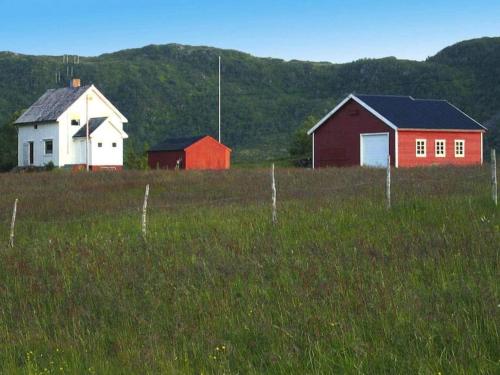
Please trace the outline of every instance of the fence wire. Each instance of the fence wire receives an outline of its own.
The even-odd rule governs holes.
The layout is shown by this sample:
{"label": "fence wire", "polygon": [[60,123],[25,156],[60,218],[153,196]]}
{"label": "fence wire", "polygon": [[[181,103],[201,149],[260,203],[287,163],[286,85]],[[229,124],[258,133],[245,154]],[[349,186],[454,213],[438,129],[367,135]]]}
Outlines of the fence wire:
{"label": "fence wire", "polygon": [[[271,182],[269,177],[269,181],[263,179],[262,184],[257,192],[249,194],[244,189],[237,194],[228,195],[228,189],[208,189],[187,192],[169,191],[167,187],[152,182],[148,213],[163,213],[184,208],[212,207],[236,204],[271,205]],[[65,207],[65,213],[47,218],[53,213],[48,209],[44,211],[37,211],[37,207],[23,207],[23,197],[19,196],[18,222],[30,225],[40,223],[54,225],[90,225],[94,222],[104,219],[118,220],[125,216],[136,217],[139,224],[142,208],[142,201],[139,194],[137,201],[127,201],[129,205],[119,206],[89,214],[86,209],[84,216],[75,216],[69,215],[75,207],[71,208]],[[320,196],[325,199],[329,198],[338,199],[335,194],[341,192],[349,192],[348,197],[355,198],[361,189],[365,187],[376,187],[373,193],[379,195],[382,203],[384,188],[385,178],[382,174],[378,175],[371,181],[356,183],[348,183],[344,177],[343,185],[335,185],[339,180],[332,180],[332,185],[328,186],[310,184],[306,186],[295,186],[291,185],[296,180],[288,181],[287,177],[291,175],[277,172],[278,205],[288,201],[314,199]],[[442,176],[436,177],[419,173],[410,177],[393,175],[392,185],[397,191],[410,187],[418,189],[433,184],[441,185],[448,183],[446,174]],[[8,207],[5,203],[0,210],[5,213],[0,219],[1,224],[6,233],[10,225],[12,206]],[[469,181],[477,180],[483,183],[489,182],[490,175],[486,171],[478,174],[470,174],[459,178]],[[59,206],[67,205],[67,201],[59,201]],[[399,201],[396,195],[395,202]],[[155,191],[155,187],[161,188]]]}

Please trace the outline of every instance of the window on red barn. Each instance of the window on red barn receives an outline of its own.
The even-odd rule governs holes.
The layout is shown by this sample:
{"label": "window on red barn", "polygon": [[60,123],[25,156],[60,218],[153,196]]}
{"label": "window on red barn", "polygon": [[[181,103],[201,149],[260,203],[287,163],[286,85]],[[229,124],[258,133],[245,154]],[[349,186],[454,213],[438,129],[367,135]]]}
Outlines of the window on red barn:
{"label": "window on red barn", "polygon": [[417,139],[416,142],[416,156],[419,157],[426,157],[426,140],[424,139]]}
{"label": "window on red barn", "polygon": [[444,140],[436,140],[435,143],[435,156],[438,157],[445,157],[446,155],[446,141]]}

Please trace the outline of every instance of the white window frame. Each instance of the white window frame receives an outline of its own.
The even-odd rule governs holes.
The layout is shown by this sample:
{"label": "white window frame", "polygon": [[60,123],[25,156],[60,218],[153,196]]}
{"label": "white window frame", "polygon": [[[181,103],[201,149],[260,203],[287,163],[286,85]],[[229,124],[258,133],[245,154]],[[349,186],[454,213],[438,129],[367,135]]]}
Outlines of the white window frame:
{"label": "white window frame", "polygon": [[[454,142],[454,149],[455,157],[458,158],[464,158],[465,156],[465,140],[463,139],[456,139]],[[457,147],[458,143],[462,143],[462,154],[457,154]]]}
{"label": "white window frame", "polygon": [[[43,140],[44,146],[44,155],[46,156],[50,156],[54,154],[54,144],[53,139],[45,139]],[[52,144],[52,151],[51,153],[47,153],[47,142],[51,142]]]}
{"label": "white window frame", "polygon": [[[436,139],[435,142],[435,157],[438,158],[442,158],[446,157],[446,140],[442,139]],[[438,154],[438,143],[439,143],[442,142],[443,144],[443,152],[442,154]]]}
{"label": "white window frame", "polygon": [[[427,153],[427,140],[425,139],[416,139],[415,145],[415,149],[416,157],[419,158],[425,158]],[[423,154],[419,154],[418,151],[418,143],[421,142],[423,143],[424,152]]]}

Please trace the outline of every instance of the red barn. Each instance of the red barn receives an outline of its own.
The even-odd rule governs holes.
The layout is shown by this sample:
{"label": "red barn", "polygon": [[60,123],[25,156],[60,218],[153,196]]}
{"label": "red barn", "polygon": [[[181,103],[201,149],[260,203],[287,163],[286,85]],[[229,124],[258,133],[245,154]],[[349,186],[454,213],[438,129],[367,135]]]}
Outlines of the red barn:
{"label": "red barn", "polygon": [[436,165],[464,165],[483,164],[483,133],[487,130],[482,125],[445,100],[426,100],[403,96],[357,95],[351,94],[312,128],[307,132],[313,138],[313,167],[342,166],[365,166],[382,167],[387,165],[387,157],[391,155],[391,165],[398,167],[406,167]]}
{"label": "red barn", "polygon": [[213,170],[230,169],[230,159],[231,149],[216,140],[209,135],[202,136],[166,139],[153,147],[148,152],[148,164],[150,168],[173,169],[177,168],[203,170],[209,169]]}

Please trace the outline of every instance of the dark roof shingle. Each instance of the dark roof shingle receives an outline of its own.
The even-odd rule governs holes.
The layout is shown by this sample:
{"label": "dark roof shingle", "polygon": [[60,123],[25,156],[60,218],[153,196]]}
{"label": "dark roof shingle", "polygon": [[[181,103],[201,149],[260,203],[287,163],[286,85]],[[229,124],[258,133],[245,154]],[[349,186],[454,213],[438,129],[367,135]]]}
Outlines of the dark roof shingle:
{"label": "dark roof shingle", "polygon": [[409,96],[356,95],[353,95],[355,96],[388,120],[397,127],[403,129],[420,129],[453,130],[486,130],[481,125],[448,102],[444,100],[415,99]]}
{"label": "dark roof shingle", "polygon": [[187,137],[175,138],[168,138],[150,148],[149,151],[178,151],[183,150],[206,136],[205,134],[200,136]]}
{"label": "dark roof shingle", "polygon": [[[89,135],[91,134],[101,125],[107,120],[107,117],[102,117],[98,118],[91,118],[89,121]],[[74,138],[86,137],[86,126],[84,125],[83,127],[78,130],[78,132],[73,135],[73,139]]]}
{"label": "dark roof shingle", "polygon": [[62,114],[85,92],[92,86],[88,85],[76,88],[70,87],[48,90],[25,112],[16,120],[15,124],[23,124],[39,122],[55,121]]}

